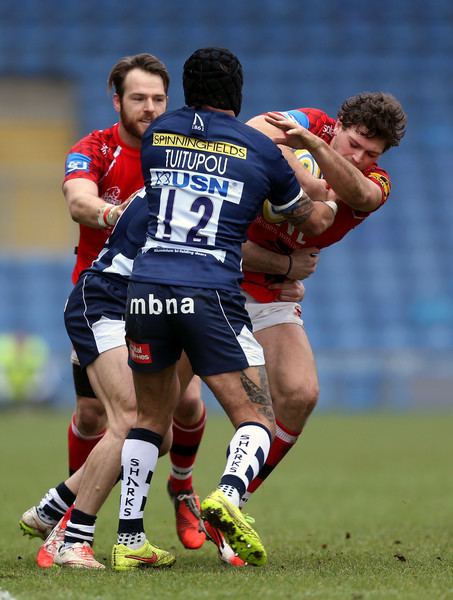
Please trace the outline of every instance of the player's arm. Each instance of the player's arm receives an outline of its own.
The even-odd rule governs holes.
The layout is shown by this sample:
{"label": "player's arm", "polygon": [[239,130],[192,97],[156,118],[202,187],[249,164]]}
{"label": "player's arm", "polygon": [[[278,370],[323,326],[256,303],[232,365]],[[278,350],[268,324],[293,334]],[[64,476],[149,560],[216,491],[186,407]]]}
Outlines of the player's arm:
{"label": "player's arm", "polygon": [[290,255],[280,254],[264,248],[249,240],[242,244],[242,252],[243,260],[242,265],[244,270],[254,272],[260,272],[272,275],[282,275],[291,280],[296,280],[305,279],[315,272],[319,258],[319,250],[313,247],[294,250]]}
{"label": "player's arm", "polygon": [[[294,172],[301,186],[310,198],[314,201],[325,201],[327,194],[327,184],[325,180],[313,176],[299,161],[292,150],[285,144],[279,146],[282,153]],[[247,125],[256,129],[274,141],[276,137],[281,136],[281,132],[278,128],[267,121],[264,115],[259,115],[247,121]]]}
{"label": "player's arm", "polygon": [[76,222],[94,228],[100,228],[113,227],[125,208],[129,202],[129,199],[119,205],[113,205],[105,202],[98,194],[98,187],[94,181],[84,178],[75,178],[66,181],[63,185],[63,192],[72,219]]}
{"label": "player's arm", "polygon": [[[299,162],[291,149],[281,144],[280,148],[285,158],[294,172],[299,183],[306,194],[313,202],[310,214],[305,210],[299,206],[296,214],[286,217],[296,228],[306,235],[311,236],[321,235],[327,228],[331,226],[335,218],[337,211],[337,207],[335,202],[328,199],[329,193],[328,187],[326,181],[315,177]],[[273,139],[281,134],[280,130],[275,126],[269,123],[262,114],[253,118],[247,122],[248,125],[258,130],[269,138]]]}
{"label": "player's arm", "polygon": [[277,113],[269,113],[264,117],[268,124],[282,131],[272,139],[275,143],[287,145],[293,148],[307,149],[314,157],[326,180],[341,200],[353,209],[368,212],[377,209],[382,202],[382,193],[380,188],[332,148],[323,140],[305,128],[289,120]]}

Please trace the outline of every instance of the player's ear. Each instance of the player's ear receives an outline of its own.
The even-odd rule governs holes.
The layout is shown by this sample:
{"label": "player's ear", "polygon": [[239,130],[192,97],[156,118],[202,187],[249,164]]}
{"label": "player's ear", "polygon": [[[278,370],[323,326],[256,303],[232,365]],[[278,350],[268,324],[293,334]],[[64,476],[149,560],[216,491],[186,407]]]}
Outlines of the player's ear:
{"label": "player's ear", "polygon": [[121,107],[121,100],[119,94],[115,93],[114,93],[112,97],[113,106],[116,112],[119,113],[120,113]]}
{"label": "player's ear", "polygon": [[335,122],[334,129],[334,133],[335,135],[339,133],[343,128],[343,126],[340,120],[338,120]]}

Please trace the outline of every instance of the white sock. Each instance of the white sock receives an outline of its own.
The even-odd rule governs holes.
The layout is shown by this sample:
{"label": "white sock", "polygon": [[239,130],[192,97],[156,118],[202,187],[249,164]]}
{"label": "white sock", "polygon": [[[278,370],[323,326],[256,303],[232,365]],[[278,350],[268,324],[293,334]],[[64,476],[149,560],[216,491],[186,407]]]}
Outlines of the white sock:
{"label": "white sock", "polygon": [[260,470],[266,459],[270,449],[271,437],[269,432],[265,427],[260,424],[248,422],[238,427],[229,445],[227,453],[227,463],[218,487],[226,494],[229,499],[235,506],[239,506],[240,499],[245,493],[249,484],[256,476]]}

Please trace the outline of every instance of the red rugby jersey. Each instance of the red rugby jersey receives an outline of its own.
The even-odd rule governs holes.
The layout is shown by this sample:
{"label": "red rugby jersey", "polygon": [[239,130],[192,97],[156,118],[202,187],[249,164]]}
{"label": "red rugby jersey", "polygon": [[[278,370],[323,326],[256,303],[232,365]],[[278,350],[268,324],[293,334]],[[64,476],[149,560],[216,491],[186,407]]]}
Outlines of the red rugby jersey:
{"label": "red rugby jersey", "polygon": [[[108,203],[117,205],[121,203],[137,190],[143,186],[143,181],[140,158],[140,150],[127,145],[119,138],[118,123],[107,129],[94,131],[77,142],[70,150],[66,158],[65,181],[78,178],[88,179],[96,183],[98,187],[98,195]],[[76,252],[76,261],[72,275],[72,280],[75,284],[81,272],[90,266],[93,260],[97,257],[112,229],[95,229],[79,223],[79,240]]]}
{"label": "red rugby jersey", "polygon": [[[289,254],[296,249],[313,246],[321,249],[339,241],[351,230],[364,221],[372,213],[354,210],[342,202],[338,202],[338,212],[332,225],[322,235],[309,237],[303,234],[287,221],[276,224],[267,222],[260,214],[249,227],[247,236],[249,240],[266,249],[283,254]],[[243,289],[259,302],[271,302],[277,300],[281,290],[269,290],[268,285],[285,280],[284,276],[244,271]],[[330,144],[333,138],[333,132],[336,120],[330,117],[321,110],[309,108],[303,108],[285,113],[290,116],[298,111],[304,113],[308,119],[307,125],[310,131]],[[388,172],[374,164],[362,173],[380,187],[382,195],[380,207],[384,204],[390,193],[391,185]]]}

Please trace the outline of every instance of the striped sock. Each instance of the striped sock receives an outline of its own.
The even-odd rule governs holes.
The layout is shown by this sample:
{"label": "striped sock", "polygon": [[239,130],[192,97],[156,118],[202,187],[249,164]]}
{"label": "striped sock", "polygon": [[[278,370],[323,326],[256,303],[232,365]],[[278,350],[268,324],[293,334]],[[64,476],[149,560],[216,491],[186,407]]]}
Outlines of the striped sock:
{"label": "striped sock", "polygon": [[157,462],[159,450],[163,438],[158,434],[145,428],[135,428],[130,430],[123,447],[121,461],[122,466],[120,507],[118,533],[118,543],[124,543],[125,538],[123,534],[131,535],[130,541],[134,534],[144,534],[143,516],[151,481]]}
{"label": "striped sock", "polygon": [[173,418],[173,441],[170,451],[171,471],[169,479],[170,490],[176,495],[183,491],[190,491],[192,488],[192,472],[200,442],[202,438],[206,422],[206,410],[203,406],[203,414],[197,423],[188,426],[182,424]]}
{"label": "striped sock", "polygon": [[69,520],[66,525],[64,540],[64,544],[71,544],[87,542],[92,546],[93,544],[95,528],[96,515],[90,515],[81,511],[74,507]]}
{"label": "striped sock", "polygon": [[223,491],[230,501],[237,506],[239,506],[240,500],[246,491],[251,482],[256,476],[262,467],[269,451],[271,440],[270,431],[259,423],[249,422],[245,422],[240,425],[236,431],[229,445],[227,452],[227,463],[218,488]]}
{"label": "striped sock", "polygon": [[63,481],[55,488],[51,488],[41,500],[37,508],[38,515],[45,523],[52,524],[56,524],[63,516],[70,506],[74,503],[76,496],[66,485]]}

